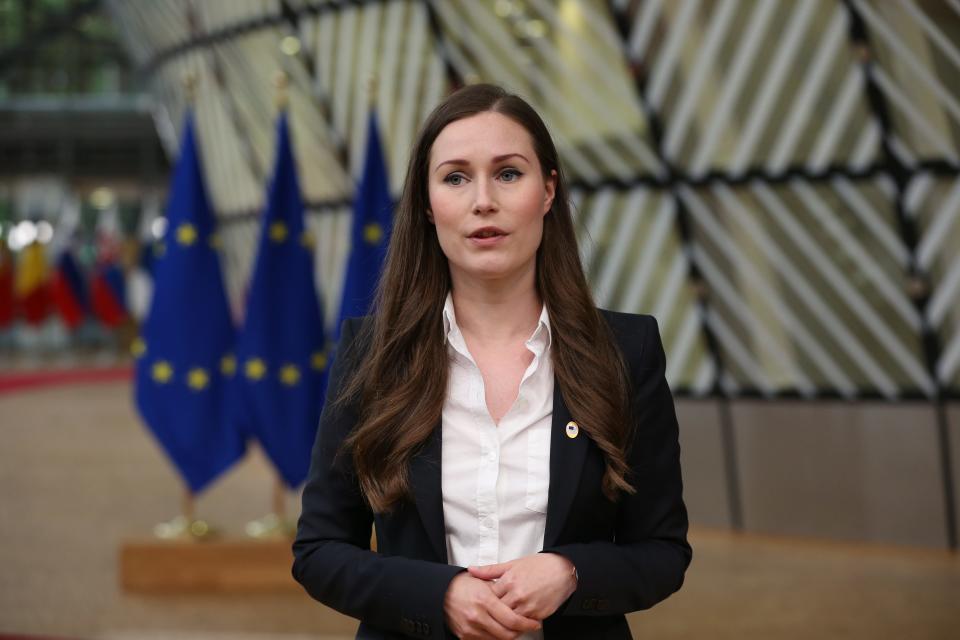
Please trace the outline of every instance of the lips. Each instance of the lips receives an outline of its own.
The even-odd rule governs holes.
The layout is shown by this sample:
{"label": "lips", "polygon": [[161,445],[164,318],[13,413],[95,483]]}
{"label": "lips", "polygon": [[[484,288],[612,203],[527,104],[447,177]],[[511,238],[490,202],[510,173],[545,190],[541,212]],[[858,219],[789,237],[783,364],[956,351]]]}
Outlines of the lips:
{"label": "lips", "polygon": [[501,229],[496,227],[483,227],[472,232],[468,237],[475,239],[489,239],[507,235],[507,233]]}

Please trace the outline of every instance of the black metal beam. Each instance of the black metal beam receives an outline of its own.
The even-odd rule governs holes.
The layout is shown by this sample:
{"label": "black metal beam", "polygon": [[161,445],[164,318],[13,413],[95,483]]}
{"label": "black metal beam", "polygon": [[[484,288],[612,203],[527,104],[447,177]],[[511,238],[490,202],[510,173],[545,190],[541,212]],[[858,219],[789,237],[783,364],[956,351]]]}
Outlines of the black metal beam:
{"label": "black metal beam", "polygon": [[920,338],[927,370],[935,386],[935,394],[931,400],[937,417],[938,444],[943,488],[947,540],[950,549],[957,551],[957,521],[948,419],[945,403],[945,391],[937,373],[937,365],[942,355],[940,340],[934,328],[925,318],[930,295],[930,277],[917,261],[917,246],[921,234],[914,219],[906,210],[905,195],[910,184],[917,174],[916,168],[904,165],[893,149],[892,143],[894,135],[890,109],[885,95],[877,83],[874,72],[875,58],[871,47],[869,30],[863,17],[851,0],[842,0],[850,18],[849,35],[852,47],[860,54],[860,64],[865,79],[864,86],[867,104],[881,131],[882,169],[892,177],[895,183],[894,210],[901,240],[908,251],[907,278],[916,284],[912,301],[921,321]]}
{"label": "black metal beam", "polygon": [[657,157],[665,171],[664,187],[675,204],[677,232],[686,251],[689,282],[696,295],[696,302],[701,334],[714,365],[715,372],[712,388],[712,395],[718,398],[727,495],[731,525],[736,530],[743,530],[744,523],[734,427],[729,398],[721,385],[726,367],[718,338],[705,320],[710,312],[709,290],[700,268],[690,257],[696,244],[691,217],[684,200],[680,197],[675,188],[680,183],[695,184],[678,171],[666,154],[663,142],[664,128],[661,116],[650,103],[646,95],[647,76],[643,69],[627,56],[630,26],[626,15],[610,2],[608,7],[621,38],[621,48],[624,52],[626,65],[631,69],[636,96],[650,128],[652,140]]}

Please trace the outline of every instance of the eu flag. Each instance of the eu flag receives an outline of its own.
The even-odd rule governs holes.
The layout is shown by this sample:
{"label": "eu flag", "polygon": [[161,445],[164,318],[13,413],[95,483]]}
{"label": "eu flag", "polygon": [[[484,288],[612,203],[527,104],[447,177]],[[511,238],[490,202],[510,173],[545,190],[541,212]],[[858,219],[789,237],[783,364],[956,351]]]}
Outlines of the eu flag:
{"label": "eu flag", "polygon": [[322,407],[327,365],[326,341],[314,272],[314,240],[305,227],[303,206],[290,139],[286,113],[278,120],[276,163],[268,194],[255,266],[247,300],[245,319],[237,347],[239,368],[238,387],[246,409],[237,416],[244,421],[244,428],[257,438],[285,484],[291,488],[298,486],[305,478]]}
{"label": "eu flag", "polygon": [[227,381],[236,368],[231,351],[235,336],[216,250],[215,219],[205,190],[192,116],[187,115],[183,137],[170,191],[167,212],[167,227],[162,244],[163,249],[155,267],[155,287],[149,313],[133,349],[137,359],[135,385],[136,404],[144,420],[193,492],[198,493],[246,452],[243,438],[227,418]]}
{"label": "eu flag", "polygon": [[389,189],[389,184],[375,112],[370,112],[368,134],[363,172],[354,199],[350,257],[347,265],[338,328],[342,323],[343,319],[368,314],[385,258],[388,238],[392,225],[392,213],[393,205]]}

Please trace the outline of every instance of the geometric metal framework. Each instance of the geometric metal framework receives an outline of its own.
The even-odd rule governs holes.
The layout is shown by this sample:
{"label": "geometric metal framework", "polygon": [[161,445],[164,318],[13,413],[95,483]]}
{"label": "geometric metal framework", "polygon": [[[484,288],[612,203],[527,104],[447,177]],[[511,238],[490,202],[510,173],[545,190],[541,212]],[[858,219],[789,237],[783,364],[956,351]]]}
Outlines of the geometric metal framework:
{"label": "geometric metal framework", "polygon": [[[366,134],[367,78],[379,76],[376,106],[384,132],[392,190],[398,191],[415,128],[434,104],[455,86],[481,79],[498,81],[530,98],[552,128],[574,187],[586,266],[601,306],[657,315],[670,359],[668,377],[679,393],[696,395],[903,398],[960,395],[960,187],[957,144],[960,132],[960,2],[808,1],[529,1],[209,2],[162,1],[147,3],[107,3],[138,63],[149,73],[160,133],[172,151],[185,101],[180,79],[190,69],[202,77],[196,103],[210,189],[224,225],[230,296],[238,300],[247,281],[273,143],[272,75],[281,68],[290,76],[294,137],[312,224],[320,238],[318,269],[329,312],[338,298],[351,199]],[[278,45],[290,34],[299,39],[298,53],[286,56]]]}
{"label": "geometric metal framework", "polygon": [[[349,213],[366,135],[370,75],[379,77],[376,97],[392,190],[399,191],[415,129],[441,97],[457,86],[482,79],[500,83],[528,98],[543,116],[555,137],[572,189],[585,264],[600,306],[657,316],[668,355],[667,377],[678,395],[721,399],[744,397],[925,399],[937,407],[951,546],[956,546],[945,398],[960,397],[960,44],[960,0],[876,2],[845,0],[766,1],[740,0],[424,0],[203,2],[172,0],[137,3],[106,2],[155,95],[157,128],[171,152],[186,103],[180,82],[188,70],[201,76],[195,105],[208,183],[225,235],[224,259],[231,298],[238,304],[249,276],[273,145],[272,75],[281,68],[289,76],[291,120],[302,185],[318,243],[318,276],[331,320],[339,298],[349,227]],[[726,454],[733,456],[730,422],[722,424]],[[730,487],[734,524],[738,521],[737,486]]]}

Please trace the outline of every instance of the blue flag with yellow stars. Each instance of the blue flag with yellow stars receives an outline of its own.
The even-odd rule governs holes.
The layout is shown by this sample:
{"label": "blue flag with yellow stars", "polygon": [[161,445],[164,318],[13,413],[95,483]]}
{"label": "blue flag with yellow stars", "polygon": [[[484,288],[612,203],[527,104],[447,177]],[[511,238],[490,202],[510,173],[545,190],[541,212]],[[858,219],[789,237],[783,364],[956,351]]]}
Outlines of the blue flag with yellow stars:
{"label": "blue flag with yellow stars", "polygon": [[277,154],[273,177],[269,189],[256,261],[247,301],[245,318],[237,346],[239,369],[238,386],[246,409],[238,416],[246,430],[256,437],[286,485],[293,489],[306,478],[310,456],[323,403],[327,361],[325,335],[314,270],[314,240],[305,226],[304,211],[289,133],[286,113],[280,115],[277,127]]}
{"label": "blue flag with yellow stars", "polygon": [[365,315],[369,313],[377,283],[385,260],[388,238],[392,225],[393,205],[389,189],[389,182],[375,112],[370,112],[365,159],[362,175],[354,198],[351,246],[344,284],[338,328],[345,318]]}
{"label": "blue flag with yellow stars", "polygon": [[135,400],[142,417],[193,493],[197,493],[245,454],[244,438],[228,419],[227,383],[236,368],[232,351],[235,335],[218,258],[219,239],[215,232],[215,218],[205,189],[192,116],[188,114],[169,195],[166,232],[160,244],[154,268],[155,278],[153,298],[140,335],[132,345],[136,357]]}

